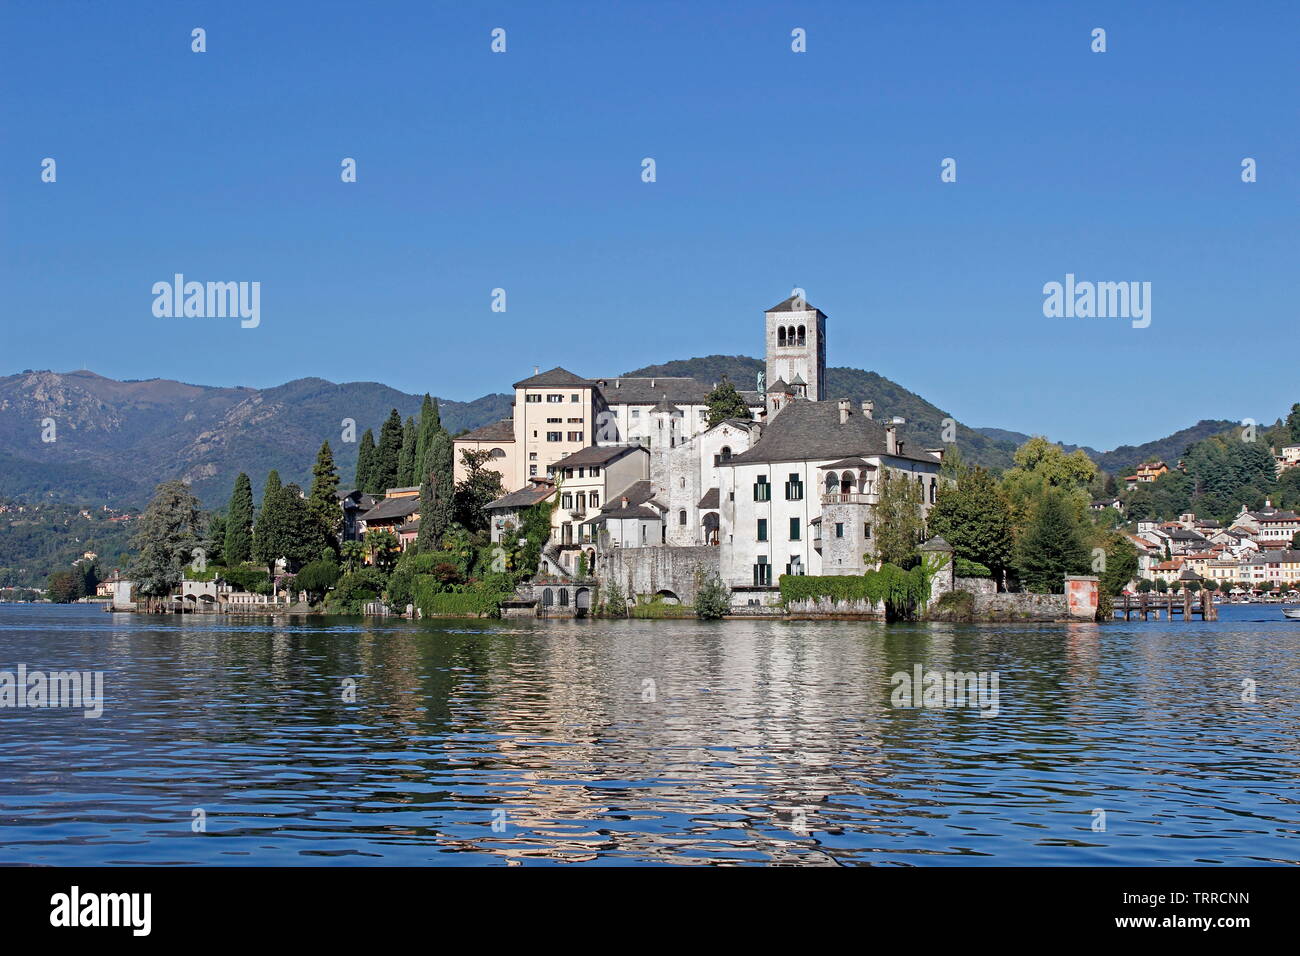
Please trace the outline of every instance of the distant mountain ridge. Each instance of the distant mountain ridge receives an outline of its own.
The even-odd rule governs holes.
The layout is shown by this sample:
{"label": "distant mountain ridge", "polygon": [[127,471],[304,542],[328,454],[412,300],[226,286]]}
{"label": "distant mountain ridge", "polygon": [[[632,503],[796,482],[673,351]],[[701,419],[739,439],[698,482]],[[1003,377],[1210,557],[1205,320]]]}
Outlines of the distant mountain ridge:
{"label": "distant mountain ridge", "polygon": [[[224,503],[240,470],[248,472],[258,490],[271,467],[279,470],[284,481],[307,486],[316,451],[328,439],[345,484],[355,472],[357,443],[366,428],[377,429],[393,407],[404,417],[418,414],[423,395],[408,394],[378,383],[357,382],[338,384],[318,378],[302,378],[268,389],[191,385],[164,379],[119,382],[88,371],[62,373],[35,371],[0,378],[0,496],[56,497],[137,506],[146,502],[159,481],[185,478],[207,506]],[[510,416],[511,397],[497,393],[467,403],[439,399],[442,421],[453,433]],[[355,420],[356,442],[342,442],[343,419]],[[54,442],[42,441],[42,420],[55,420]]]}

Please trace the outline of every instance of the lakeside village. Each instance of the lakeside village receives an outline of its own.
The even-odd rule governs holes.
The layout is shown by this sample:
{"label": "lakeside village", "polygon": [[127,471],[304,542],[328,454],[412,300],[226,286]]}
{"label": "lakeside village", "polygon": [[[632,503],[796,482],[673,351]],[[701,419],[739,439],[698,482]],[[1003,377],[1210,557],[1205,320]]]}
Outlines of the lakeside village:
{"label": "lakeside village", "polygon": [[998,474],[963,463],[955,444],[921,448],[900,418],[878,418],[871,400],[856,405],[826,392],[826,315],[795,295],[764,314],[766,365],[751,389],[678,377],[586,378],[559,367],[514,382],[513,417],[454,437],[441,426],[436,405],[427,395],[419,421],[392,412],[376,439],[368,429],[361,439],[355,481],[342,489],[328,442],[321,447],[308,493],[270,474],[256,510],[250,480],[241,473],[226,511],[206,516],[184,483],[165,482],[138,521],[134,562],[95,587],[113,610],[400,614],[412,616],[643,617],[746,617],[1058,621],[1108,619],[1119,596],[1203,592],[1213,601],[1300,599],[1300,515],[1273,502],[1300,504],[1300,408],[1253,441],[1226,434],[1197,443],[1175,467],[1152,461],[1123,476],[1103,475],[1086,455],[1034,437],[1015,452],[1015,465]]}

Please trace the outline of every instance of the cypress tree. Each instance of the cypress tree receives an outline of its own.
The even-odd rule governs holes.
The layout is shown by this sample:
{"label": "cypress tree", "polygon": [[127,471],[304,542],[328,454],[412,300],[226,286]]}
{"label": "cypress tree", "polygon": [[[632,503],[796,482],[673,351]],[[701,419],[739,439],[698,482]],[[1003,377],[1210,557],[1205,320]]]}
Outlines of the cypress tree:
{"label": "cypress tree", "polygon": [[374,470],[371,476],[371,493],[383,494],[388,488],[398,487],[397,483],[403,432],[402,421],[396,409],[392,409],[389,416],[381,428],[379,441],[376,453]]}
{"label": "cypress tree", "polygon": [[252,559],[254,503],[250,479],[246,473],[241,472],[237,477],[228,508],[223,553],[225,563],[227,567],[233,567]]}
{"label": "cypress tree", "polygon": [[411,487],[417,482],[415,454],[417,441],[417,428],[413,417],[408,417],[404,426],[399,461],[397,482],[400,487]]}
{"label": "cypress tree", "polygon": [[276,512],[282,486],[278,471],[273,469],[269,474],[264,487],[262,501],[254,528],[253,545],[253,557],[268,566],[270,575],[274,578],[274,563],[282,554],[269,553],[275,550],[276,542],[272,535],[272,530],[277,524],[278,520]]}
{"label": "cypress tree", "polygon": [[372,429],[366,429],[359,444],[356,470],[354,484],[355,489],[365,492],[369,492],[370,480],[374,466],[374,458],[376,450]]}
{"label": "cypress tree", "polygon": [[329,442],[325,441],[320,448],[313,470],[313,479],[308,501],[311,512],[323,529],[332,545],[336,543],[341,521],[342,512],[337,496],[339,479]]}
{"label": "cypress tree", "polygon": [[436,402],[427,393],[424,397],[417,432],[416,450],[413,471],[416,480],[422,482],[429,471],[428,454],[434,435],[441,430],[440,415]]}

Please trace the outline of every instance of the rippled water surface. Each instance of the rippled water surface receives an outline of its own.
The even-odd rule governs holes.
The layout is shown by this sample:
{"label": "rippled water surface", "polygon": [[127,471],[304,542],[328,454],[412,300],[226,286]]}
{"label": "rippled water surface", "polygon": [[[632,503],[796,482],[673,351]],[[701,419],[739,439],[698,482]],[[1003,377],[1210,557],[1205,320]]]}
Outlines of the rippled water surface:
{"label": "rippled water surface", "polygon": [[[1295,863],[1298,859],[1300,623],[1286,622],[1276,607],[1228,607],[1218,623],[980,627],[768,622],[368,622],[332,618],[260,619],[109,615],[92,606],[0,606],[0,670],[103,670],[106,708],[97,721],[73,710],[0,708],[0,864],[505,864],[509,863],[1082,864]],[[891,674],[928,669],[998,672],[998,714],[983,718],[977,709],[899,709],[891,706]],[[1254,681],[1255,702],[1243,701],[1243,681]],[[344,698],[346,680],[355,680],[355,703]]]}

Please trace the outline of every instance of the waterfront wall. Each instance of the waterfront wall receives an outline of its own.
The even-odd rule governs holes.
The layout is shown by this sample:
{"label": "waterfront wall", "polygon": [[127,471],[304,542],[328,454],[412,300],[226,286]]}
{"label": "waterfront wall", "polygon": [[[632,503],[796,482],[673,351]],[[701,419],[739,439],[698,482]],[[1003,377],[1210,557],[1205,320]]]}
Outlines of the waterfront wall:
{"label": "waterfront wall", "polygon": [[674,597],[684,604],[694,604],[697,588],[697,573],[702,572],[706,575],[716,574],[719,566],[718,548],[713,546],[669,547],[658,546],[641,548],[614,548],[597,555],[597,576],[603,586],[611,580],[615,581],[629,599],[639,595],[651,596],[664,592],[666,597]]}

